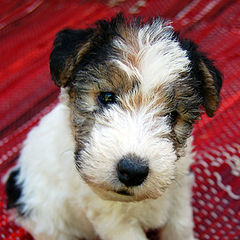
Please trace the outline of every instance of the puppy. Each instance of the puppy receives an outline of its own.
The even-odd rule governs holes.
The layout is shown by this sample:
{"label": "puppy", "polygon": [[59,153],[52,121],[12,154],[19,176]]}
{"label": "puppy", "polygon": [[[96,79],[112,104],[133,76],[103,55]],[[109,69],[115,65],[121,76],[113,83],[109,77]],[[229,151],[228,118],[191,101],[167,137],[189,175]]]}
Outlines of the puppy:
{"label": "puppy", "polygon": [[98,21],[94,27],[83,30],[64,30],[58,33],[54,42],[54,47],[50,57],[50,67],[52,78],[56,85],[61,88],[60,103],[48,114],[40,122],[29,134],[26,140],[16,167],[11,171],[6,186],[8,198],[8,208],[14,208],[17,213],[16,221],[33,235],[38,240],[42,239],[73,240],[86,239],[90,240],[99,237],[103,240],[147,240],[145,232],[151,229],[161,229],[161,240],[194,240],[191,202],[191,189],[193,177],[188,170],[193,158],[191,134],[194,122],[199,118],[204,109],[210,118],[214,115],[219,105],[219,95],[222,82],[220,73],[206,57],[199,51],[194,43],[188,40],[180,39],[168,22],[158,18],[145,22],[140,19],[127,20],[121,14],[108,21]]}

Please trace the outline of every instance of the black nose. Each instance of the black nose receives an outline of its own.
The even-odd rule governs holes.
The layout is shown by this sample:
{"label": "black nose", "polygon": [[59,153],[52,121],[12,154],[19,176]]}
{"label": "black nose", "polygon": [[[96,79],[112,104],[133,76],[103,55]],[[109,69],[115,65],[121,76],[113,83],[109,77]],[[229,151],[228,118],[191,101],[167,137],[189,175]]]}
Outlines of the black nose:
{"label": "black nose", "polygon": [[137,186],[143,183],[143,182],[147,176],[149,171],[149,167],[148,167],[147,163],[142,160],[137,159],[139,158],[133,157],[123,157],[119,162],[117,166],[117,171],[119,180],[127,186],[127,187],[132,186]]}

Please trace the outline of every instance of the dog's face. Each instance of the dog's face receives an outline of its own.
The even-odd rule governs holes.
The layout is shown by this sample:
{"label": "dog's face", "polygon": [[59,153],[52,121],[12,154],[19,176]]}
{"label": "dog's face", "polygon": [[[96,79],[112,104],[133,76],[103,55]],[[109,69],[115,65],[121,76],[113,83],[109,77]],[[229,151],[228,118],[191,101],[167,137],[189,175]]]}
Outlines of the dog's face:
{"label": "dog's face", "polygon": [[52,77],[56,84],[66,89],[69,95],[69,106],[71,110],[71,123],[76,143],[75,158],[77,167],[83,179],[102,197],[106,199],[124,201],[136,201],[151,198],[157,198],[167,189],[176,176],[176,162],[184,153],[185,144],[192,131],[192,125],[201,113],[200,106],[204,107],[209,116],[213,116],[219,104],[219,94],[221,86],[221,75],[207,58],[197,51],[197,47],[192,42],[185,40],[180,40],[173,30],[171,26],[159,19],[144,24],[140,20],[126,21],[120,14],[109,22],[105,21],[98,22],[95,28],[89,28],[85,30],[64,30],[57,35],[50,59],[50,65]]}

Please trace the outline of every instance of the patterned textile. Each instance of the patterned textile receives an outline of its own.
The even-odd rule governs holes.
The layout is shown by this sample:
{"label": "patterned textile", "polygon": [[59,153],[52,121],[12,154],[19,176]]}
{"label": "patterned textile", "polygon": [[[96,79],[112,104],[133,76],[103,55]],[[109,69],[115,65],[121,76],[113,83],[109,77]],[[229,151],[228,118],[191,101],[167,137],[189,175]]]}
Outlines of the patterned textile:
{"label": "patterned textile", "polygon": [[[215,118],[211,119],[204,115],[200,122],[196,124],[194,132],[195,140],[195,161],[191,168],[197,177],[193,189],[193,204],[196,238],[203,240],[240,240],[240,234],[240,46],[240,1],[228,0],[138,0],[118,1],[100,1],[80,0],[76,1],[52,0],[28,0],[16,1],[0,0],[0,7],[0,163],[0,178],[4,175],[10,167],[14,165],[26,135],[32,127],[38,123],[39,119],[53,108],[57,102],[58,90],[50,79],[48,61],[54,36],[60,29],[68,27],[84,28],[101,18],[108,18],[121,10],[128,15],[161,16],[172,20],[176,29],[181,30],[181,36],[189,38],[198,43],[202,51],[207,52],[209,57],[215,60],[215,64],[224,75],[224,82],[222,92],[222,104]],[[0,183],[0,239],[17,240],[31,240],[31,236],[22,229],[16,226],[6,211],[4,186]]]}

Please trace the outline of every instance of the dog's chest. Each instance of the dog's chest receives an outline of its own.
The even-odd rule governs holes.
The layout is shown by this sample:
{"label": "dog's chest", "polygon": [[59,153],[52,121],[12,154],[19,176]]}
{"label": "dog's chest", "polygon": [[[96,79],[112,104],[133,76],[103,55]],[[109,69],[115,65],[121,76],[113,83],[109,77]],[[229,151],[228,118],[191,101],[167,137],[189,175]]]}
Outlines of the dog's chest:
{"label": "dog's chest", "polygon": [[94,221],[96,219],[112,219],[115,223],[118,222],[121,224],[124,222],[138,222],[145,232],[151,229],[156,229],[164,225],[167,220],[170,207],[170,201],[168,201],[168,193],[165,193],[163,197],[155,200],[146,200],[138,202],[132,203],[133,202],[126,203],[128,202],[123,203],[119,202],[107,201],[101,199],[95,195],[89,195],[81,201],[81,206],[86,215],[90,222]]}
{"label": "dog's chest", "polygon": [[170,201],[167,200],[167,196],[164,195],[164,196],[158,199],[154,200],[147,200],[142,202],[136,203],[129,215],[131,215],[129,217],[133,216],[140,224],[145,231],[149,230],[150,229],[154,229],[158,228],[162,226],[166,223],[167,220],[170,207]]}

